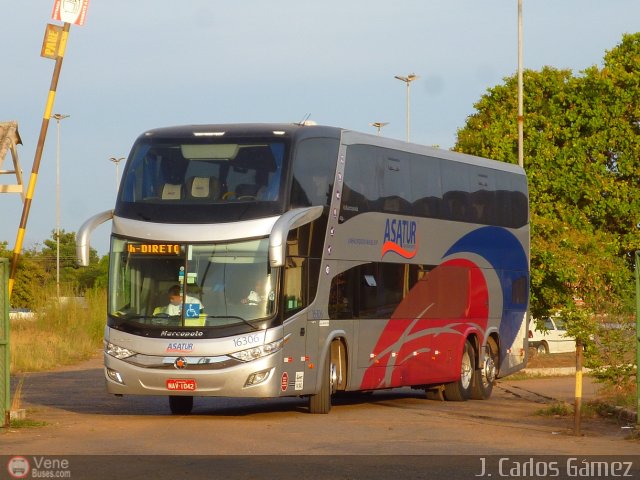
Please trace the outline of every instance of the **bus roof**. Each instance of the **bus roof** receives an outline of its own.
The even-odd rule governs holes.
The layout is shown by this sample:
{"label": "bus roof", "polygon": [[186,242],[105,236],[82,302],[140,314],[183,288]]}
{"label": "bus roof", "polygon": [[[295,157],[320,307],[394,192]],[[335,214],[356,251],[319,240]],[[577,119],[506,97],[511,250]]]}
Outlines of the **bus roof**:
{"label": "bus roof", "polygon": [[237,123],[233,124],[197,124],[157,128],[147,131],[140,136],[143,137],[169,138],[195,136],[222,136],[227,135],[235,137],[248,137],[281,135],[285,137],[295,137],[318,136],[340,138],[341,128],[325,126],[291,123]]}
{"label": "bus roof", "polygon": [[524,170],[517,165],[499,160],[495,160],[453,151],[404,141],[342,128],[305,123],[230,123],[228,124],[195,124],[157,128],[146,131],[139,138],[151,137],[158,138],[169,138],[199,136],[211,136],[252,137],[261,136],[270,137],[276,135],[297,140],[309,137],[324,137],[342,139],[343,143],[350,144],[363,143],[431,156],[438,158],[496,169],[524,175]]}

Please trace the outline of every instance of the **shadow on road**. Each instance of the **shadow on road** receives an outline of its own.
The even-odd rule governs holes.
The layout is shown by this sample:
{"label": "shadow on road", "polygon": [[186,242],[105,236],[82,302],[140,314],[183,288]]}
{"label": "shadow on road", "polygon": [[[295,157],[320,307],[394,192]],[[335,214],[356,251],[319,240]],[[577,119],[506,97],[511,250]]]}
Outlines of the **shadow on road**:
{"label": "shadow on road", "polygon": [[[116,415],[170,415],[167,396],[131,396],[117,397],[106,392],[102,368],[78,369],[63,371],[25,374],[19,394],[19,407],[46,407],[81,414]],[[270,399],[209,397],[195,397],[193,415],[231,416],[236,417],[281,412],[307,412],[307,402],[305,398],[294,397],[274,398]],[[404,388],[372,393],[359,392],[345,393],[335,396],[332,403],[337,406],[390,402],[397,399],[416,398],[424,399],[424,391]],[[12,383],[13,399],[21,377],[14,377]]]}

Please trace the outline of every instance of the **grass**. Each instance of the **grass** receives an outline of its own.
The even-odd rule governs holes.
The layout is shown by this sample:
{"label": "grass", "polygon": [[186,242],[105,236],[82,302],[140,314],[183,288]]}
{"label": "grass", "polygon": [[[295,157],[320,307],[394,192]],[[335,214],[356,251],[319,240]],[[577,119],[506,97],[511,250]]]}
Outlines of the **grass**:
{"label": "grass", "polygon": [[9,428],[16,428],[14,429],[23,428],[36,428],[43,427],[48,425],[48,423],[44,421],[40,421],[29,419],[21,419],[19,420],[11,420]]}
{"label": "grass", "polygon": [[560,416],[565,417],[563,416],[573,415],[573,406],[567,403],[563,402],[557,402],[544,409],[537,410],[535,415],[546,416],[553,416],[555,417]]}
{"label": "grass", "polygon": [[74,364],[91,357],[101,348],[106,316],[106,292],[102,290],[86,291],[85,302],[70,301],[58,303],[54,289],[44,288],[33,310],[37,312],[36,319],[13,321],[10,326],[10,357],[12,374],[51,370],[62,366]]}

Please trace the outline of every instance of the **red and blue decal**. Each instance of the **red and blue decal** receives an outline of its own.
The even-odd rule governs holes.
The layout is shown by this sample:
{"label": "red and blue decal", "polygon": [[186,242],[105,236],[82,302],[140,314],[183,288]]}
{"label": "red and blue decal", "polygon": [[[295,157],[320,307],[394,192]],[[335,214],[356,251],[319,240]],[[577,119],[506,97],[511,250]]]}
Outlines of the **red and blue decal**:
{"label": "red and blue decal", "polygon": [[527,292],[529,285],[529,267],[527,255],[520,241],[508,230],[498,227],[488,226],[476,230],[464,236],[458,241],[446,252],[445,256],[467,252],[479,255],[489,262],[499,277],[503,302],[503,309],[500,327],[501,344],[511,346],[516,338],[521,326],[523,315],[527,311],[527,298],[524,303],[515,303],[517,299],[513,294],[513,286],[515,281],[524,277],[527,284]]}
{"label": "red and blue decal", "polygon": [[393,219],[387,218],[385,224],[385,229],[383,243],[381,250],[381,256],[384,257],[388,252],[393,252],[404,258],[409,259],[413,258],[416,254],[418,250],[417,237],[417,221],[401,219]]}
{"label": "red and blue decal", "polygon": [[[512,289],[514,281],[523,277],[529,282],[527,254],[519,240],[507,230],[496,227],[482,227],[462,237],[445,253],[442,263],[416,283],[398,306],[387,323],[374,348],[374,356],[365,371],[360,388],[369,389],[452,381],[459,373],[459,364],[446,358],[449,352],[458,352],[470,329],[482,334],[486,331],[489,315],[489,289],[482,268],[464,254],[469,254],[481,257],[492,266],[499,278],[503,302],[503,310],[500,325],[501,344],[511,346],[519,330],[527,304],[514,304]],[[411,231],[411,227],[403,225],[401,234]],[[391,236],[388,241],[395,243]]]}

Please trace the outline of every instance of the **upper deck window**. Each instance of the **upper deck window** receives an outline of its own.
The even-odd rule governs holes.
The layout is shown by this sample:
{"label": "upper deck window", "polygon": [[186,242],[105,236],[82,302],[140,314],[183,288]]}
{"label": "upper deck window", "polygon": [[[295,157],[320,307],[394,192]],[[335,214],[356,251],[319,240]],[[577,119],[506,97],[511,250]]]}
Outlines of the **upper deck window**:
{"label": "upper deck window", "polygon": [[285,195],[282,190],[286,183],[288,140],[283,138],[229,138],[186,136],[171,138],[155,138],[151,136],[140,138],[134,146],[125,171],[115,214],[124,217],[156,222],[179,223],[207,223],[264,217],[282,213]]}
{"label": "upper deck window", "polygon": [[169,202],[191,203],[204,202],[208,203],[256,200],[275,201],[279,199],[284,155],[284,144],[280,142],[238,143],[204,143],[198,139],[177,139],[177,141],[140,143],[134,148],[133,157],[127,170],[121,195],[121,201],[135,203],[139,202],[165,204]]}

